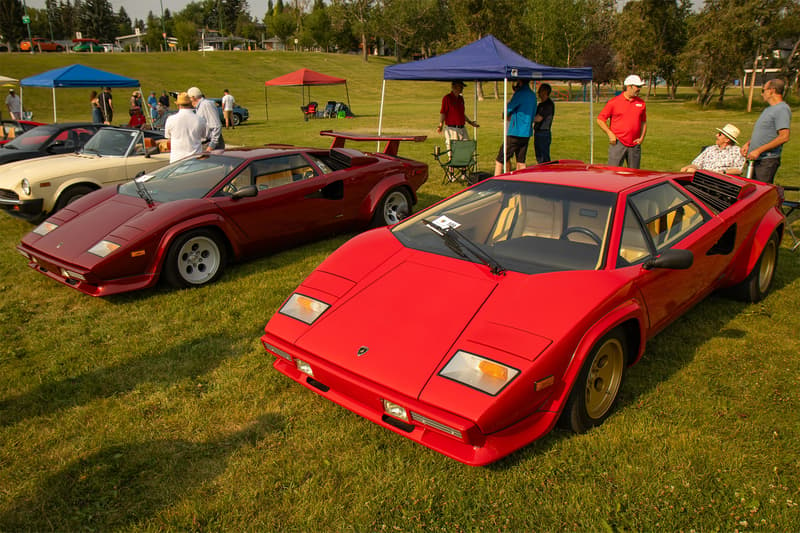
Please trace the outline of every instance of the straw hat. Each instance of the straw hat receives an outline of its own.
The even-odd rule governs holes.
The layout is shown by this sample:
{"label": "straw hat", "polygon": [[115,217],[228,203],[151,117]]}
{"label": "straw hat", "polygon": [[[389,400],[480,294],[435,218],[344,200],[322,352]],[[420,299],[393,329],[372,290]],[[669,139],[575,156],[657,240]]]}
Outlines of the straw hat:
{"label": "straw hat", "polygon": [[739,128],[731,124],[727,124],[722,128],[716,128],[716,131],[724,135],[731,140],[735,144],[739,144],[737,139],[740,132]]}
{"label": "straw hat", "polygon": [[191,100],[186,92],[182,92],[177,96],[176,103],[179,106],[191,106],[192,104]]}

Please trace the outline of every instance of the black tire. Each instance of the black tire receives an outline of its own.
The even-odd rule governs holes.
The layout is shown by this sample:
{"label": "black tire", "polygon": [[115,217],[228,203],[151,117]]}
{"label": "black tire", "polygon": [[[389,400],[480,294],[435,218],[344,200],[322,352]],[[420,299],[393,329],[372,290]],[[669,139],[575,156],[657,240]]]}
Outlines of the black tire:
{"label": "black tire", "polygon": [[381,200],[378,205],[373,216],[372,227],[379,227],[394,224],[409,216],[412,212],[412,200],[408,190],[402,187],[398,187],[387,192]]}
{"label": "black tire", "polygon": [[57,211],[70,204],[82,197],[92,192],[97,189],[87,185],[75,185],[68,188],[61,194],[56,202],[53,212]]}
{"label": "black tire", "polygon": [[778,260],[779,240],[777,232],[774,232],[770,237],[753,269],[744,281],[733,288],[734,295],[739,299],[747,302],[754,303],[763,299],[768,293],[773,282]]}
{"label": "black tire", "polygon": [[240,115],[236,113],[232,113],[232,125],[235,127],[239,126],[242,121]]}
{"label": "black tire", "polygon": [[190,230],[176,238],[170,247],[163,266],[163,270],[166,281],[171,285],[178,288],[189,287],[198,287],[215,281],[222,273],[226,264],[227,252],[225,245],[215,232],[207,229]]}
{"label": "black tire", "polygon": [[577,433],[583,433],[601,424],[610,415],[616,402],[623,380],[628,358],[626,338],[623,331],[617,328],[606,335],[593,347],[582,368],[574,385],[560,418],[561,425]]}

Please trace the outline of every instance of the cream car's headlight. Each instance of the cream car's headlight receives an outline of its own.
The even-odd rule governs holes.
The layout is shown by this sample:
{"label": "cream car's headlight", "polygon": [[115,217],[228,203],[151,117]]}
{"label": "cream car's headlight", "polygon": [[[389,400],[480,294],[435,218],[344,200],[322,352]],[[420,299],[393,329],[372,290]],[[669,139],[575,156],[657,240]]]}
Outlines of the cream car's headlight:
{"label": "cream car's headlight", "polygon": [[58,228],[58,225],[48,221],[43,222],[34,229],[33,232],[34,233],[41,236],[45,236],[46,235],[57,228]]}
{"label": "cream car's headlight", "polygon": [[474,354],[459,350],[439,373],[443,377],[448,378],[491,395],[495,396],[521,372],[514,368]]}
{"label": "cream car's headlight", "polygon": [[29,196],[31,193],[31,189],[29,181],[25,177],[21,182],[21,189],[24,194]]}
{"label": "cream car's headlight", "polygon": [[281,308],[279,312],[310,325],[314,323],[331,305],[301,294],[294,293]]}
{"label": "cream car's headlight", "polygon": [[102,240],[89,249],[88,252],[99,257],[105,257],[120,247],[120,245],[116,243],[106,240]]}

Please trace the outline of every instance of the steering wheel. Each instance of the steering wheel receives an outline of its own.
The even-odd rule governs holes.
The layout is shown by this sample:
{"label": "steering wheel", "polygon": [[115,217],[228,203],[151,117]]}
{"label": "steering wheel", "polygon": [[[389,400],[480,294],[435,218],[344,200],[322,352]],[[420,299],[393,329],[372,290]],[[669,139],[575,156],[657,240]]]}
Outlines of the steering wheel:
{"label": "steering wheel", "polygon": [[602,242],[601,238],[594,232],[584,227],[576,226],[572,227],[568,227],[562,234],[560,238],[566,240],[569,234],[574,233],[579,233],[587,236],[593,240],[599,247]]}

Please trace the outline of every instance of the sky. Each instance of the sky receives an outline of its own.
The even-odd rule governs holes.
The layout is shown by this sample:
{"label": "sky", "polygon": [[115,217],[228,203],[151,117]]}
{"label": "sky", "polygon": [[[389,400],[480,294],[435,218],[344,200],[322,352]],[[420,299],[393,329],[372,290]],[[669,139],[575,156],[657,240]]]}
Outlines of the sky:
{"label": "sky", "polygon": [[[113,11],[117,13],[121,7],[124,7],[132,22],[136,19],[146,20],[148,14],[151,10],[155,16],[160,16],[161,10],[161,4],[163,1],[163,9],[169,9],[173,14],[180,11],[192,0],[110,0]],[[267,7],[267,0],[247,0],[250,7],[250,14],[260,20],[262,19]],[[39,9],[45,8],[45,0],[25,0],[27,6]]]}

